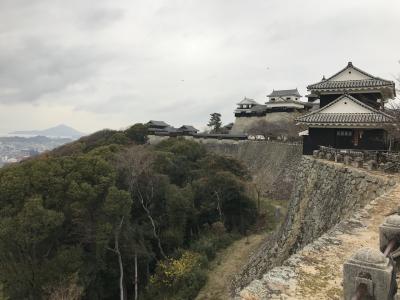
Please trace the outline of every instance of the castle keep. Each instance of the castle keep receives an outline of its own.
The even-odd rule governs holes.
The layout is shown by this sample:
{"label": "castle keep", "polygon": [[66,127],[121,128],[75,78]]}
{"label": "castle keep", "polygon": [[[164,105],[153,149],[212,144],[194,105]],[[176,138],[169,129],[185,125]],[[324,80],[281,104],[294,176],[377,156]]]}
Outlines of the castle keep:
{"label": "castle keep", "polygon": [[346,67],[330,77],[307,87],[310,92],[308,96],[309,102],[321,104],[319,109],[296,119],[299,123],[308,126],[308,131],[303,137],[303,154],[310,154],[320,146],[327,146],[335,148],[344,149],[388,150],[388,143],[386,126],[393,122],[393,117],[385,111],[384,105],[389,99],[393,99],[396,95],[394,82],[374,76],[356,67],[350,61]]}

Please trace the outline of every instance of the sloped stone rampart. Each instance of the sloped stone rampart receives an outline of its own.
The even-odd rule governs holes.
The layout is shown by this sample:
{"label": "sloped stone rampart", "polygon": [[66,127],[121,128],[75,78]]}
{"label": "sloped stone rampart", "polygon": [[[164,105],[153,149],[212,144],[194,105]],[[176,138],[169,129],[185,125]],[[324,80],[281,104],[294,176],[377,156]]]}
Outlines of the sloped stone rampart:
{"label": "sloped stone rampart", "polygon": [[261,277],[276,266],[281,266],[285,260],[330,230],[341,221],[351,217],[354,213],[371,201],[392,189],[396,182],[391,176],[343,165],[343,164],[326,161],[303,156],[297,167],[294,185],[286,218],[282,226],[275,234],[268,238],[233,281],[232,288],[232,293],[237,295],[246,286],[252,281]]}

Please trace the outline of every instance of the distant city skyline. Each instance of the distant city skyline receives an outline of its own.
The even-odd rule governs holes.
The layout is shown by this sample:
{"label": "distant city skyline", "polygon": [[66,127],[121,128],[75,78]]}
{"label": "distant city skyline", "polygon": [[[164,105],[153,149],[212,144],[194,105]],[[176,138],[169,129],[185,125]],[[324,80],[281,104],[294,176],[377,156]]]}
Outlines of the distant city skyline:
{"label": "distant city skyline", "polygon": [[0,6],[0,134],[18,130],[43,129],[64,123],[82,132],[89,133],[105,128],[120,129],[135,123],[160,119],[174,126],[188,124],[204,129],[211,112],[221,112],[224,125],[233,121],[236,104],[246,96],[262,103],[273,89],[298,89],[302,95],[306,95],[306,86],[338,71],[351,61],[358,67],[374,75],[393,80],[400,74],[400,59],[399,18],[400,4],[399,0],[357,0],[353,1],[335,0],[318,1],[260,0],[249,1],[229,0],[214,1],[210,0],[198,1],[175,0],[163,1],[101,0],[97,1],[25,0],[2,0]]}

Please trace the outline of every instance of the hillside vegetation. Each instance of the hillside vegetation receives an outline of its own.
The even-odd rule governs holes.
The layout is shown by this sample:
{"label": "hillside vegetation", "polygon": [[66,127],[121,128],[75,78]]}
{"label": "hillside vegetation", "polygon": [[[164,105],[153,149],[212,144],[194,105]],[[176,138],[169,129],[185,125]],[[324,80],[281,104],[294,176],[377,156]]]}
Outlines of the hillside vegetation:
{"label": "hillside vegetation", "polygon": [[209,153],[200,144],[179,139],[170,139],[155,146],[145,145],[147,128],[139,123],[124,131],[104,130],[61,147],[47,154],[0,170],[0,286],[5,297],[11,299],[131,299],[193,299],[206,280],[205,272],[208,262],[214,257],[217,250],[225,247],[249,228],[256,219],[256,202],[249,198],[247,188],[250,177],[243,165],[234,159]]}

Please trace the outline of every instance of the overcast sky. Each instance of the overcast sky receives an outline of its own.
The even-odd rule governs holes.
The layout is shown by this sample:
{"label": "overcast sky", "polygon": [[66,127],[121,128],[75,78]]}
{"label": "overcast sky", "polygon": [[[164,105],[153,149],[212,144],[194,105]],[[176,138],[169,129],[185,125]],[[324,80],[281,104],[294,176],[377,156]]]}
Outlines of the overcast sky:
{"label": "overcast sky", "polygon": [[224,124],[232,121],[235,104],[245,96],[263,103],[271,90],[297,88],[305,95],[306,85],[319,81],[323,75],[329,76],[345,66],[348,61],[370,73],[391,80],[400,73],[400,0],[198,0],[149,0],[0,0],[0,132],[28,129],[40,129],[64,123],[84,132],[90,132],[104,128],[120,129],[137,122],[145,122],[151,119],[163,120],[173,125],[193,124],[201,129],[206,124],[210,113],[221,112]]}

